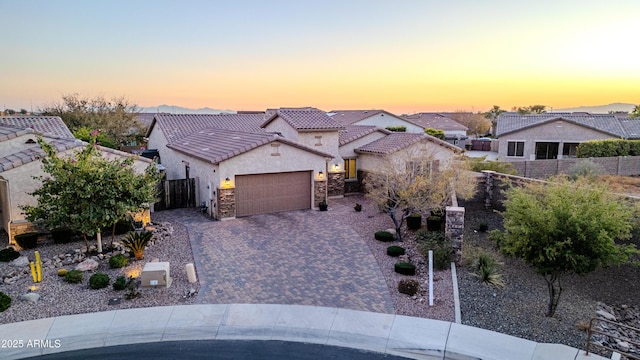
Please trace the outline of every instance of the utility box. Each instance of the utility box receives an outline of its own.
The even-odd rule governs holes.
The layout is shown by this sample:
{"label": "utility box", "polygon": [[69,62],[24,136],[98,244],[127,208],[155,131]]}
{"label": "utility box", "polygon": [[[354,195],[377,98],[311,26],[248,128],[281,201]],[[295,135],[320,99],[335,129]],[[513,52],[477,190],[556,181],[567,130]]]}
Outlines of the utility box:
{"label": "utility box", "polygon": [[144,265],[141,275],[141,287],[164,287],[168,288],[171,284],[172,281],[170,277],[170,266],[169,262],[149,262]]}

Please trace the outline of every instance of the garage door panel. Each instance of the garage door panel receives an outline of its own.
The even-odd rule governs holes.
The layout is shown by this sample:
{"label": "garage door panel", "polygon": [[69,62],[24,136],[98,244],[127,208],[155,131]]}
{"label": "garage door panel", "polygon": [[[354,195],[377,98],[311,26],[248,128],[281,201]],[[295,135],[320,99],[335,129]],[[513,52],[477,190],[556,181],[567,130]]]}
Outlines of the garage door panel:
{"label": "garage door panel", "polygon": [[236,176],[236,211],[238,217],[258,214],[303,209],[307,209],[311,207],[311,171],[298,172],[246,175],[240,175]]}

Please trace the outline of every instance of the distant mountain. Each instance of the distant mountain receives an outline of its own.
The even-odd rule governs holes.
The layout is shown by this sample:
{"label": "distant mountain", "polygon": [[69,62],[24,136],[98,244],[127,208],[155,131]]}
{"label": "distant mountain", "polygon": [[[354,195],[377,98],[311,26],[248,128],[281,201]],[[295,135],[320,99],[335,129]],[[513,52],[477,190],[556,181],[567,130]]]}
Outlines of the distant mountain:
{"label": "distant mountain", "polygon": [[183,114],[208,114],[231,113],[236,113],[232,110],[224,110],[214,109],[206,107],[205,108],[193,109],[170,105],[163,104],[158,106],[152,107],[141,107],[140,113],[160,113]]}
{"label": "distant mountain", "polygon": [[574,108],[557,109],[553,108],[553,112],[585,112],[597,114],[598,113],[602,113],[606,114],[612,111],[618,111],[631,112],[634,108],[636,104],[620,103],[611,103],[613,104],[594,106],[582,106]]}

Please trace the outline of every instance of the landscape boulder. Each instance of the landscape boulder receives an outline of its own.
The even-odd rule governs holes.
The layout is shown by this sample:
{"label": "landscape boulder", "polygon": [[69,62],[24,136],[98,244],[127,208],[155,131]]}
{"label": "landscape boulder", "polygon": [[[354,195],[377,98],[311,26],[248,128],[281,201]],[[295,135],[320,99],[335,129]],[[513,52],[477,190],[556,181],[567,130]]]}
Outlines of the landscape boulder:
{"label": "landscape boulder", "polygon": [[76,270],[85,271],[92,271],[97,269],[99,265],[100,264],[96,261],[92,259],[87,259],[79,263],[75,268]]}

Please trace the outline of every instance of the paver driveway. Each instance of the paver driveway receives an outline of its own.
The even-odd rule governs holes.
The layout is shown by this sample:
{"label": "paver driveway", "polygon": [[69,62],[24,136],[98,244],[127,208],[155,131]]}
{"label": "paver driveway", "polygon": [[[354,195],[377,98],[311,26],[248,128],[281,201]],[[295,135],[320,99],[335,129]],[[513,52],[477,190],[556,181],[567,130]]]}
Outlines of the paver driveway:
{"label": "paver driveway", "polygon": [[161,212],[161,220],[181,223],[187,227],[201,287],[197,299],[197,303],[249,303],[317,305],[379,312],[394,313],[393,304],[382,274],[365,241],[347,224],[341,221],[339,208],[328,212],[305,210],[253,216],[227,221],[211,221],[192,209],[177,209]]}

